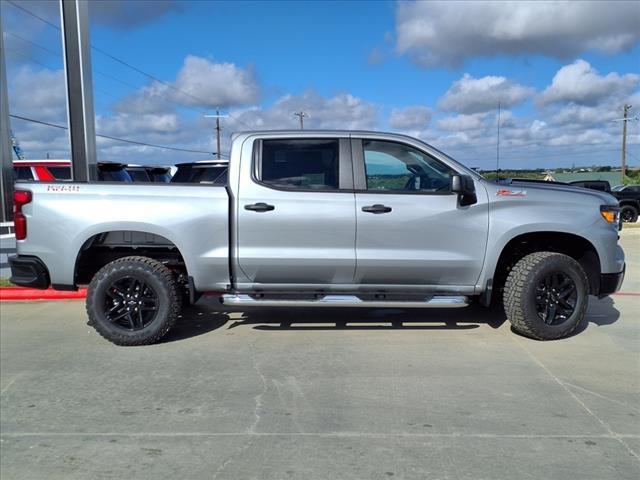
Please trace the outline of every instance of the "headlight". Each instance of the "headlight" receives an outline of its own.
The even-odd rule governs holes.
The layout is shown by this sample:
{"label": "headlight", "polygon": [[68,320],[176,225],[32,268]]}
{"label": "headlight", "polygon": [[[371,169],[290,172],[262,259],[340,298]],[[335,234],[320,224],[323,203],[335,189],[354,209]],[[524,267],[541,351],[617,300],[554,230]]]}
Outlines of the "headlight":
{"label": "headlight", "polygon": [[620,207],[615,205],[600,205],[600,212],[605,221],[609,223],[618,223],[619,221]]}

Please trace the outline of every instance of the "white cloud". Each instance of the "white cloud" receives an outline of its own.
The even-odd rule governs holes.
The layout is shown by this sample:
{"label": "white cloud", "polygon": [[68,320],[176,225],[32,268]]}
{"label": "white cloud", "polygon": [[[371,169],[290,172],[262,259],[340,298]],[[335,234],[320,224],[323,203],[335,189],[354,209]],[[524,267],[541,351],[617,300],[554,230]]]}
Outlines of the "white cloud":
{"label": "white cloud", "polygon": [[394,108],[391,112],[389,120],[389,124],[391,128],[401,130],[422,130],[426,128],[430,121],[432,116],[432,112],[429,108],[422,106],[410,106],[401,109],[399,108]]}
{"label": "white cloud", "polygon": [[585,60],[579,59],[571,64],[562,67],[555,75],[550,86],[546,88],[538,98],[541,105],[559,102],[572,102],[577,104],[593,106],[605,100],[610,100],[616,98],[622,98],[627,95],[631,94],[640,81],[640,75],[634,74],[619,75],[618,73],[612,72],[606,75],[601,75]]}
{"label": "white cloud", "polygon": [[524,101],[533,94],[533,89],[526,87],[500,76],[487,76],[477,79],[466,73],[461,79],[453,83],[437,104],[441,110],[467,114],[481,113],[497,109],[499,101],[503,108],[509,108]]}
{"label": "white cloud", "polygon": [[9,78],[8,89],[10,111],[19,115],[45,121],[66,124],[66,97],[64,72],[60,70],[48,70],[42,69],[38,70],[28,66],[19,67]]}
{"label": "white cloud", "polygon": [[531,1],[492,2],[470,1],[459,1],[399,2],[396,12],[396,49],[401,54],[409,54],[416,63],[426,66],[456,66],[468,58],[502,55],[538,54],[560,58],[567,58],[593,49],[610,54],[630,49],[640,41],[640,9],[635,1],[610,1],[565,1],[553,2]]}
{"label": "white cloud", "polygon": [[471,115],[461,114],[450,117],[446,117],[438,120],[437,124],[440,129],[446,131],[461,131],[474,130],[486,128],[486,122],[487,114],[483,113],[478,114],[469,114]]}
{"label": "white cloud", "polygon": [[[304,110],[311,116],[305,119],[305,128],[314,129],[374,129],[377,125],[377,109],[373,104],[347,93],[342,93],[330,98],[326,98],[312,92],[308,92],[300,95],[285,95],[274,102],[271,106],[264,108],[253,108],[232,112],[234,116],[254,128],[261,129],[298,128],[299,119],[292,114],[296,111]],[[246,130],[246,125],[236,123],[235,127]],[[229,121],[233,124],[233,118]]]}
{"label": "white cloud", "polygon": [[217,106],[224,107],[253,104],[259,97],[259,87],[252,70],[239,67],[232,63],[215,63],[207,59],[188,54],[173,86],[175,89],[164,87],[164,93],[176,101],[186,105],[212,108]]}

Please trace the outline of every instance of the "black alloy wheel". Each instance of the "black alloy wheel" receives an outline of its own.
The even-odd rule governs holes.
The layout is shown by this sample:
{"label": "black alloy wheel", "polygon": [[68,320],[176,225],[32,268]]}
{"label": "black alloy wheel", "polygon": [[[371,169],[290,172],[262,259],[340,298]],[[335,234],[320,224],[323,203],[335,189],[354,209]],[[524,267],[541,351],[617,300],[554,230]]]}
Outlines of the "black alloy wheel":
{"label": "black alloy wheel", "polygon": [[553,272],[539,279],[536,289],[536,310],[540,318],[548,325],[559,325],[567,321],[573,314],[575,310],[577,302],[577,290],[575,282],[568,276],[561,272]]}
{"label": "black alloy wheel", "polygon": [[104,306],[106,319],[117,327],[130,331],[140,330],[150,325],[157,318],[158,304],[158,296],[151,286],[142,279],[131,276],[126,276],[116,280],[106,289]]}

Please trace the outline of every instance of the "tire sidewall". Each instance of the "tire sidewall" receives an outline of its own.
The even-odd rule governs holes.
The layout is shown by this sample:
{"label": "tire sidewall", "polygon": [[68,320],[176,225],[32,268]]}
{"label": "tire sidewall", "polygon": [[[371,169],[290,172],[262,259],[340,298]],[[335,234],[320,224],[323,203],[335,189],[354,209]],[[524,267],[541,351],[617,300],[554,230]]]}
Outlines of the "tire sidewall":
{"label": "tire sidewall", "polygon": [[[544,337],[550,339],[564,337],[573,331],[582,320],[588,304],[588,285],[585,273],[579,264],[574,260],[565,256],[553,256],[538,264],[531,272],[523,292],[522,307],[527,318],[533,319],[537,331]],[[546,276],[553,273],[561,273],[568,276],[574,282],[577,292],[576,305],[572,314],[567,320],[557,325],[548,325],[539,317],[536,307],[536,292],[539,281]]]}
{"label": "tire sidewall", "polygon": [[629,220],[622,220],[627,223],[632,223],[638,220],[638,211],[634,206],[630,205],[623,205],[621,208],[621,217],[624,217],[624,212],[626,211],[631,212],[631,219]]}
{"label": "tire sidewall", "polygon": [[[116,265],[108,265],[95,276],[88,289],[88,307],[92,313],[90,320],[94,327],[100,330],[103,335],[118,340],[118,343],[133,344],[144,342],[147,338],[153,338],[161,334],[171,313],[171,300],[173,296],[170,291],[171,287],[149,268],[144,263],[132,261]],[[108,320],[104,308],[104,304],[107,290],[113,283],[127,276],[132,276],[145,282],[153,289],[158,298],[158,307],[155,316],[150,324],[139,330],[131,331],[124,328],[120,328]]]}

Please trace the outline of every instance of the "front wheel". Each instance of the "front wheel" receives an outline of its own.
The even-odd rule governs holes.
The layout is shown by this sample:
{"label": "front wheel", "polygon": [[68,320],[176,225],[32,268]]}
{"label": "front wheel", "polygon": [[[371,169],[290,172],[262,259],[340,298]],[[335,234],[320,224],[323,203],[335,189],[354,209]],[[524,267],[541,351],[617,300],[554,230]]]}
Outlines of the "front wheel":
{"label": "front wheel", "polygon": [[161,339],[172,327],[180,314],[181,306],[180,290],[171,271],[160,262],[146,257],[132,256],[118,259],[109,263],[97,272],[88,287],[86,305],[90,325],[104,338],[115,344],[124,346],[152,344]]}
{"label": "front wheel", "polygon": [[535,252],[524,257],[512,268],[505,283],[503,300],[506,315],[515,330],[523,335],[540,340],[550,340],[565,337],[573,331],[584,318],[588,304],[588,281],[584,271],[578,262],[566,255],[553,252]]}
{"label": "front wheel", "polygon": [[621,207],[620,216],[621,220],[626,223],[635,223],[638,219],[639,212],[634,206],[630,205],[624,205]]}

